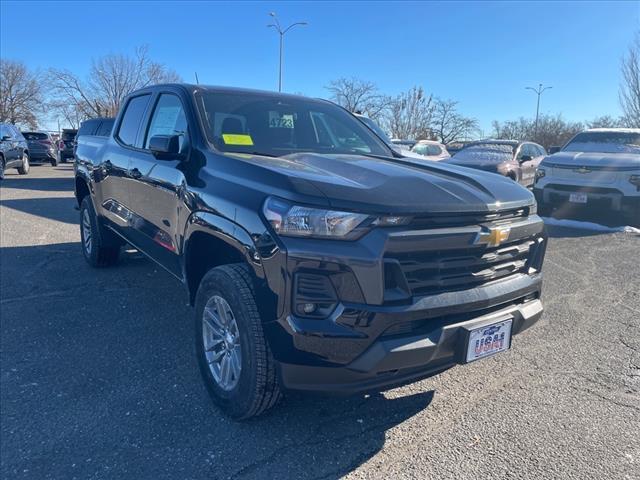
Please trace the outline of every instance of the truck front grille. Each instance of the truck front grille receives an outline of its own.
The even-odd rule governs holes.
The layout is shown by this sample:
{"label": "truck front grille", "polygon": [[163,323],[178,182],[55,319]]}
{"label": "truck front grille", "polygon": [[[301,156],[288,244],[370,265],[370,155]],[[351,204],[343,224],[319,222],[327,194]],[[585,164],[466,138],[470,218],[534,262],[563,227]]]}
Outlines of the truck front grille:
{"label": "truck front grille", "polygon": [[423,295],[472,288],[497,280],[522,273],[526,273],[527,260],[536,242],[532,239],[527,239],[514,242],[493,248],[479,246],[448,251],[436,250],[438,251],[396,253],[390,258],[393,262],[388,265],[388,270],[393,271],[397,261],[412,295]]}

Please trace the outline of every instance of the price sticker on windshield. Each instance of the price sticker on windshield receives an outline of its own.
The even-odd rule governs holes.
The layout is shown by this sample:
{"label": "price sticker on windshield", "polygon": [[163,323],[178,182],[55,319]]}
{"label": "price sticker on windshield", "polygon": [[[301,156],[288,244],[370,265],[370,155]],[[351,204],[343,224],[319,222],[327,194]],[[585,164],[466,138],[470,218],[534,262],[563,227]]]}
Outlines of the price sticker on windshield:
{"label": "price sticker on windshield", "polygon": [[274,111],[269,111],[269,128],[277,128],[294,129],[294,114],[280,114],[280,112]]}
{"label": "price sticker on windshield", "polygon": [[223,134],[222,137],[225,144],[230,145],[253,146],[254,144],[251,136],[247,134]]}

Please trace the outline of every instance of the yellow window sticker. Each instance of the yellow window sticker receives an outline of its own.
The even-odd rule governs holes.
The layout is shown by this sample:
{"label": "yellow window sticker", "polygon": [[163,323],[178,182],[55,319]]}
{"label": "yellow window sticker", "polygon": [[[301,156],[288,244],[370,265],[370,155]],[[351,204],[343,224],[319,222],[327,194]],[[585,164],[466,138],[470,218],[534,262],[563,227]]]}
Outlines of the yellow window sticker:
{"label": "yellow window sticker", "polygon": [[235,145],[252,146],[254,145],[251,136],[247,134],[223,134],[222,137],[225,144],[230,145]]}

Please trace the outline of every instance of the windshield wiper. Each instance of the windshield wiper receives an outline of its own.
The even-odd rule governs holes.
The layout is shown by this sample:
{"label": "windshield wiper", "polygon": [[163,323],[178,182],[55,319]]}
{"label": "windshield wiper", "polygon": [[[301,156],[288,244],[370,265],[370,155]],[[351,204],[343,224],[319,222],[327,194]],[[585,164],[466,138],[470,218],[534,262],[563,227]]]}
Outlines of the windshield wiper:
{"label": "windshield wiper", "polygon": [[276,155],[268,153],[255,151],[248,152],[228,151],[224,153],[243,155],[253,155],[269,157],[274,158],[279,158],[279,155]]}

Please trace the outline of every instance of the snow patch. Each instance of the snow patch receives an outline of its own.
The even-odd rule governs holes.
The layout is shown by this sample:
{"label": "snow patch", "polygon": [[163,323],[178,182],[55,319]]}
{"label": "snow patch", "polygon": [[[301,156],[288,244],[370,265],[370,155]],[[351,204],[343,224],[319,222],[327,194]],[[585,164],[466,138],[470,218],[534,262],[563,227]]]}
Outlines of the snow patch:
{"label": "snow patch", "polygon": [[564,219],[558,219],[551,217],[542,217],[546,225],[586,230],[596,231],[606,233],[614,233],[619,232],[632,233],[636,233],[640,234],[640,229],[630,226],[609,227],[604,225],[590,222]]}

